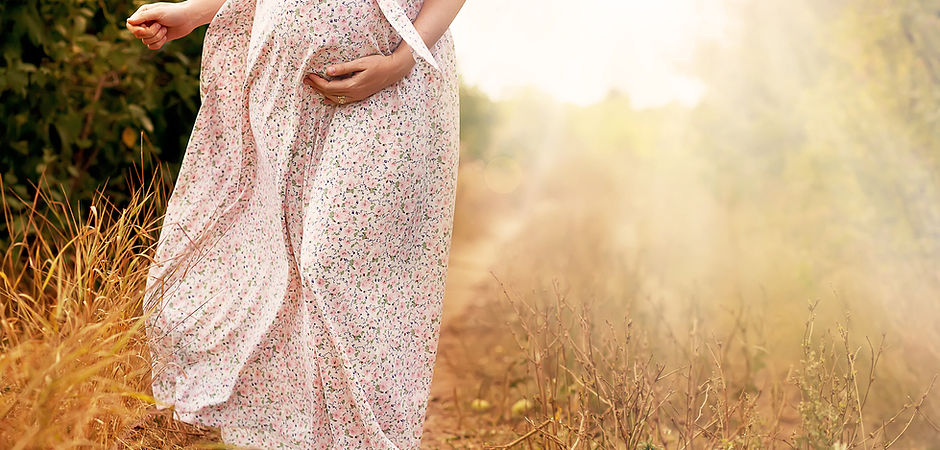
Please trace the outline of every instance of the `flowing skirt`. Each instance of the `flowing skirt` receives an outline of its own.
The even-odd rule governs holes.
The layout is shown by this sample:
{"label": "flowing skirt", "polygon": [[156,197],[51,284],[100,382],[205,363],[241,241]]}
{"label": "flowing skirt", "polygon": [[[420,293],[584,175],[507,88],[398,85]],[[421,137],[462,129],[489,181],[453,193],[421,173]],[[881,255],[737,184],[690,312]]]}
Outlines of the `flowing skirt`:
{"label": "flowing skirt", "polygon": [[160,409],[173,406],[175,418],[191,423],[221,427],[226,443],[267,448],[418,449],[436,354],[452,226],[458,159],[458,90],[452,39],[449,30],[432,48],[417,49],[420,58],[408,77],[364,100],[340,106],[325,106],[314,89],[301,82],[307,73],[323,74],[326,66],[372,54],[390,54],[403,39],[413,43],[417,33],[410,26],[423,0],[227,0],[211,22],[204,43],[200,83],[202,102],[163,223],[146,290],[147,329],[153,363],[152,391]]}

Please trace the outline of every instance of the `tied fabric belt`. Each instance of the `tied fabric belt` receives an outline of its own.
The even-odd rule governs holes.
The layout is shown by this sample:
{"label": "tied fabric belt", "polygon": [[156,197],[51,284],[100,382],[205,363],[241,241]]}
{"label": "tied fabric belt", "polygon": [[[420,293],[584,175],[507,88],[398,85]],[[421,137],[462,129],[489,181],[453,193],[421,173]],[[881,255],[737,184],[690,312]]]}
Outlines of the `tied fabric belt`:
{"label": "tied fabric belt", "polygon": [[439,66],[403,8],[396,0],[376,0],[381,10],[388,21],[415,53],[437,70],[440,70]]}

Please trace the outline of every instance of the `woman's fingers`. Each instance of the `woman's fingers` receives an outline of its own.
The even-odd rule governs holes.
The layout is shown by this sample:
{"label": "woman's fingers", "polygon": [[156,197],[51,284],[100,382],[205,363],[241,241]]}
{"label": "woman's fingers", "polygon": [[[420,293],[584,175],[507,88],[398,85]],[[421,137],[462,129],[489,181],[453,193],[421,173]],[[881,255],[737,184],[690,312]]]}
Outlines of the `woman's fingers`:
{"label": "woman's fingers", "polygon": [[135,37],[139,38],[143,38],[149,31],[150,26],[142,25],[135,25],[128,22],[127,27],[132,33]]}
{"label": "woman's fingers", "polygon": [[387,56],[377,54],[363,57],[344,63],[335,64],[327,67],[327,73],[331,76],[341,76],[345,74],[350,76],[344,78],[330,81],[314,73],[307,74],[303,79],[303,83],[312,87],[324,96],[324,102],[328,104],[337,104],[341,105],[362,100],[385,88],[393,81],[401,78],[394,64],[390,63]]}
{"label": "woman's fingers", "polygon": [[166,27],[162,27],[151,37],[141,39],[144,44],[149,46],[162,40],[166,35],[168,30]]}
{"label": "woman's fingers", "polygon": [[306,78],[310,80],[316,89],[326,94],[334,95],[345,95],[349,96],[351,88],[355,85],[355,80],[347,79],[328,81],[314,74],[309,74]]}
{"label": "woman's fingers", "polygon": [[323,93],[318,91],[321,95],[323,98],[323,103],[330,105],[335,106],[340,104],[339,99],[337,96],[326,94]]}
{"label": "woman's fingers", "polygon": [[164,22],[168,21],[168,14],[173,11],[163,2],[142,5],[139,9],[126,19],[126,27],[150,49],[155,50],[159,49],[169,41],[170,27],[166,26]]}
{"label": "woman's fingers", "polygon": [[158,21],[163,17],[162,8],[156,8],[157,4],[144,4],[136,12],[126,19],[126,23],[134,25],[140,25],[149,21]]}
{"label": "woman's fingers", "polygon": [[327,67],[326,71],[328,75],[335,76],[339,76],[349,74],[366,69],[367,68],[363,57],[349,62],[337,64]]}
{"label": "woman's fingers", "polygon": [[141,39],[147,39],[155,37],[161,30],[165,30],[167,28],[163,26],[158,22],[155,22],[146,28]]}
{"label": "woman's fingers", "polygon": [[343,96],[324,94],[321,92],[324,98],[324,103],[334,106],[342,105],[351,103],[358,100]]}
{"label": "woman's fingers", "polygon": [[132,33],[136,37],[140,39],[146,39],[153,38],[160,30],[165,28],[159,23],[155,22],[151,24],[144,26],[130,25],[129,28]]}
{"label": "woman's fingers", "polygon": [[166,38],[164,37],[158,41],[154,43],[146,45],[149,46],[147,47],[153,50],[157,50],[162,47],[163,44],[167,42]]}
{"label": "woman's fingers", "polygon": [[[359,98],[347,95],[327,93],[319,89],[312,81],[305,77],[303,83],[314,88],[314,90],[322,96],[325,104],[336,106],[351,103],[360,100]],[[342,97],[343,102],[340,102],[340,97]]]}

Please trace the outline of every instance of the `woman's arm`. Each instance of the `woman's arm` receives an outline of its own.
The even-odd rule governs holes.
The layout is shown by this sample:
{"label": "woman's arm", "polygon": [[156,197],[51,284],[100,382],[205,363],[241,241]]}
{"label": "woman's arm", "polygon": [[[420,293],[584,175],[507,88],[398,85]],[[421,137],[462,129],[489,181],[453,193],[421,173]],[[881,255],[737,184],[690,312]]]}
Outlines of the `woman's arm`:
{"label": "woman's arm", "polygon": [[[304,79],[304,83],[311,86],[324,95],[324,102],[335,105],[340,103],[340,96],[347,103],[364,99],[405,77],[412,69],[416,62],[412,55],[410,46],[403,41],[391,55],[371,55],[348,62],[334,65],[326,69],[328,75],[337,76],[353,74],[350,78],[328,81],[312,73]],[[444,35],[466,0],[426,0],[413,24],[429,49]]]}
{"label": "woman's arm", "polygon": [[213,18],[221,7],[225,0],[188,0],[178,3],[160,2],[143,5],[125,21],[127,28],[146,45],[151,49],[156,50],[162,47],[165,43],[187,35],[199,26],[210,23]]}
{"label": "woman's arm", "polygon": [[[413,24],[428,48],[432,48],[449,27],[466,0],[426,0]],[[405,60],[403,64],[410,70],[414,62],[411,52],[411,47],[403,41],[396,49],[392,56]],[[329,67],[326,72],[331,73]]]}
{"label": "woman's arm", "polygon": [[193,15],[193,19],[196,23],[196,27],[210,23],[221,7],[225,2],[225,0],[187,0],[182,3],[187,4],[189,12]]}

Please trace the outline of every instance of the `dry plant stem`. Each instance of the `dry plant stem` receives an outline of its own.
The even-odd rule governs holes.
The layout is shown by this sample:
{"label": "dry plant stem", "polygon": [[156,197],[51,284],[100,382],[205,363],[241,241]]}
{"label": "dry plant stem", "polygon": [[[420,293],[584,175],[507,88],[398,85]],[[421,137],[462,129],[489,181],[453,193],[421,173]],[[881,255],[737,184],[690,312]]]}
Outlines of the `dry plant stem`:
{"label": "dry plant stem", "polygon": [[[895,444],[897,441],[909,428],[914,419],[917,415],[926,400],[929,393],[937,379],[937,375],[934,375],[930,384],[921,397],[917,404],[913,406],[914,410],[903,428],[889,443],[884,446],[888,448]],[[905,409],[911,405],[907,405],[905,405]]]}
{"label": "dry plant stem", "polygon": [[454,386],[452,390],[453,400],[455,408],[457,412],[457,430],[463,430],[463,416],[462,412],[461,403],[458,394],[457,386]]}
{"label": "dry plant stem", "polygon": [[[763,448],[767,447],[826,448],[835,443],[844,443],[855,449],[898,444],[900,436],[912,429],[914,417],[908,417],[898,436],[885,437],[886,430],[912,408],[916,416],[927,396],[917,403],[912,402],[875,430],[862,420],[885,341],[877,348],[868,340],[870,354],[868,383],[863,387],[856,374],[864,348],[852,348],[850,334],[840,325],[838,335],[828,331],[816,337],[815,309],[819,302],[812,303],[802,336],[803,359],[800,366],[785,373],[787,380],[794,380],[803,400],[798,406],[790,403],[787,389],[775,381],[758,382],[751,377],[759,367],[748,362],[759,355],[748,350],[754,346],[744,313],[733,313],[733,330],[702,343],[697,320],[692,319],[687,350],[692,357],[681,366],[668,371],[647,352],[643,339],[633,339],[630,316],[615,326],[611,320],[599,319],[603,306],[589,295],[577,303],[570,300],[554,279],[550,295],[532,300],[519,296],[498,279],[501,294],[516,315],[507,328],[521,350],[520,360],[530,378],[519,388],[530,391],[540,403],[531,420],[550,420],[521,445],[532,448],[638,448],[645,442],[667,448]],[[800,414],[799,428],[789,437],[781,436],[789,411]],[[739,349],[748,363],[741,380],[730,361]],[[768,416],[761,417],[762,397],[770,394]],[[509,399],[508,372],[503,377],[504,398]],[[675,400],[676,386],[683,386],[684,396]],[[669,381],[673,373],[687,378]],[[664,425],[675,427],[674,435]]]}
{"label": "dry plant stem", "polygon": [[581,439],[583,437],[586,415],[583,411],[579,411],[578,413],[580,417],[580,422],[576,434],[576,438],[572,445],[570,446],[570,450],[575,450],[577,449]]}
{"label": "dry plant stem", "polygon": [[[846,359],[847,369],[847,376],[850,381],[857,414],[855,421],[856,426],[851,429],[850,437],[846,440],[846,444],[850,445],[854,444],[859,434],[865,436],[864,422],[861,417],[862,403],[859,391],[856,367],[855,362],[860,349],[852,351],[849,346],[849,335],[847,330],[840,327],[839,331],[843,342]],[[843,428],[848,427],[850,418],[848,416],[842,424]]]}
{"label": "dry plant stem", "polygon": [[526,417],[526,421],[531,427],[535,427],[531,430],[539,434],[543,437],[543,448],[550,448],[550,443],[554,444],[563,449],[567,447],[556,435],[542,430],[547,424],[558,423],[552,418],[546,419],[544,422],[536,426],[534,422]]}
{"label": "dry plant stem", "polygon": [[529,431],[523,435],[512,441],[506,444],[490,447],[496,449],[510,448],[526,440],[530,437],[538,432],[543,427],[550,423],[552,419],[547,419],[540,424]]}

